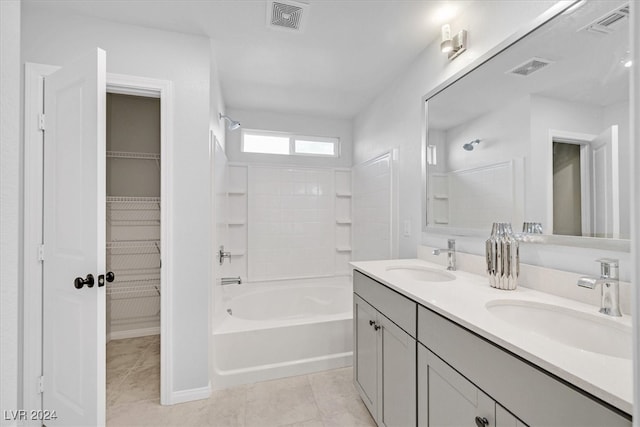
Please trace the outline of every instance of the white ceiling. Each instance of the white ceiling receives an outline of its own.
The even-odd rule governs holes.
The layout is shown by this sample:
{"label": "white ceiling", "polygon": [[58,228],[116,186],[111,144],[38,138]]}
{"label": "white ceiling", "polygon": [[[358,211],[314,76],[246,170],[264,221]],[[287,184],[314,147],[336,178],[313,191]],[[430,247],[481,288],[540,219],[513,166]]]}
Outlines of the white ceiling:
{"label": "white ceiling", "polygon": [[139,0],[126,1],[116,0],[24,0],[25,8],[47,8],[69,13],[88,15],[108,20],[154,28],[206,36],[211,38],[226,105],[233,108],[289,112],[335,117],[351,118],[364,108],[411,63],[424,48],[439,35],[441,24],[464,8],[464,1],[373,0],[310,0],[306,25],[302,33],[273,30],[266,26],[267,1],[263,0],[229,0],[189,1],[165,0],[161,1]]}

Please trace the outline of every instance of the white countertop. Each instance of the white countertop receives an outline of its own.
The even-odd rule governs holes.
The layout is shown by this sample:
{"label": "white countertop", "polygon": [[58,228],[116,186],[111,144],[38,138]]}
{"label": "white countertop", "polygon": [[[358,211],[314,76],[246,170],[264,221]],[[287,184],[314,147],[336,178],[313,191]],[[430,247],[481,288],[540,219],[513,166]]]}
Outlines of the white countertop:
{"label": "white countertop", "polygon": [[461,271],[454,271],[455,280],[444,282],[426,282],[395,277],[387,271],[387,267],[404,266],[421,266],[445,271],[443,266],[417,259],[395,260],[352,262],[353,267],[424,306],[523,358],[547,371],[631,415],[633,402],[633,373],[632,360],[599,354],[572,347],[533,332],[523,333],[524,329],[501,320],[485,308],[487,302],[498,299],[521,300],[557,305],[574,310],[603,317],[631,327],[631,318],[625,315],[621,318],[614,318],[598,313],[598,307],[519,286],[515,291],[500,290],[490,287],[486,277]]}

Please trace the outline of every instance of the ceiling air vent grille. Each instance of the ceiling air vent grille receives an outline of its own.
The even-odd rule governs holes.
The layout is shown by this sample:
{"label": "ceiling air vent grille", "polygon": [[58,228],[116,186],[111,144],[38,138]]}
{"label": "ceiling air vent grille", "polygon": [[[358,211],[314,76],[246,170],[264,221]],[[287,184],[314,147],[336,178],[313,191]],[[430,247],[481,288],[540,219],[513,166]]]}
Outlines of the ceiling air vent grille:
{"label": "ceiling air vent grille", "polygon": [[613,25],[618,22],[624,19],[629,17],[629,5],[627,4],[597,19],[581,29],[598,34],[608,34],[613,33],[614,29]]}
{"label": "ceiling air vent grille", "polygon": [[507,74],[513,74],[521,76],[528,76],[533,73],[542,69],[551,64],[552,64],[552,61],[540,58],[532,58],[524,63],[517,66],[507,72]]}
{"label": "ceiling air vent grille", "polygon": [[267,26],[276,29],[281,29],[293,31],[302,31],[306,17],[306,10],[309,5],[292,1],[280,1],[269,1],[267,4]]}

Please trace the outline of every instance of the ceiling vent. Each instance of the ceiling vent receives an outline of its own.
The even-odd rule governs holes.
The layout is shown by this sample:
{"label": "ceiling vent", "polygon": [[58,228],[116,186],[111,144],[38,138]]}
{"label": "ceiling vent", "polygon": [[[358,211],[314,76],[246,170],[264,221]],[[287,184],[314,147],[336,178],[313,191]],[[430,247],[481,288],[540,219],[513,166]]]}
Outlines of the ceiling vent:
{"label": "ceiling vent", "polygon": [[534,57],[508,71],[507,70],[507,74],[513,74],[521,76],[528,76],[533,73],[540,70],[553,63],[552,61],[540,58]]}
{"label": "ceiling vent", "polygon": [[267,2],[267,27],[275,29],[293,31],[303,31],[308,11],[308,4],[300,2],[288,0],[272,0]]}
{"label": "ceiling vent", "polygon": [[592,33],[599,34],[609,34],[615,31],[616,23],[618,23],[629,16],[630,11],[629,4],[628,4],[614,10],[599,18],[579,30],[585,30]]}

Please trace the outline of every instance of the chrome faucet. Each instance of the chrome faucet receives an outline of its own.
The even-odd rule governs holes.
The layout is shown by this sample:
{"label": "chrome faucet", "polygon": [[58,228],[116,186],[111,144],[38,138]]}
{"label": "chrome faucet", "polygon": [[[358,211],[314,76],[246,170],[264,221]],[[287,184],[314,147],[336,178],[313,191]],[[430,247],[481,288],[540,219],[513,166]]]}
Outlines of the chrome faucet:
{"label": "chrome faucet", "polygon": [[231,252],[226,252],[224,251],[224,247],[222,244],[219,248],[218,257],[219,264],[222,265],[224,261],[225,258],[229,259],[229,262],[231,262]]}
{"label": "chrome faucet", "polygon": [[601,307],[599,312],[610,316],[618,317],[622,316],[619,304],[619,276],[618,259],[603,258],[597,260],[601,265],[601,274],[599,278],[590,276],[581,277],[578,281],[576,285],[587,288],[593,289],[598,285],[602,285],[601,302]]}
{"label": "chrome faucet", "polygon": [[432,253],[434,255],[439,255],[443,252],[446,252],[448,256],[448,261],[447,270],[454,271],[456,270],[456,266],[455,243],[455,239],[448,239],[448,248],[444,249],[434,249]]}

